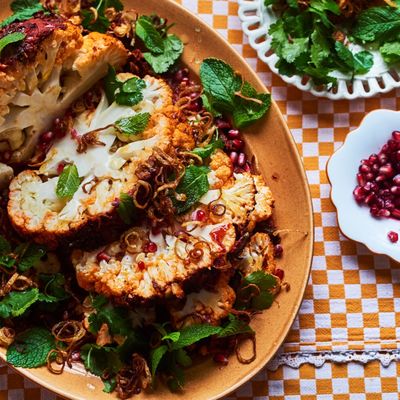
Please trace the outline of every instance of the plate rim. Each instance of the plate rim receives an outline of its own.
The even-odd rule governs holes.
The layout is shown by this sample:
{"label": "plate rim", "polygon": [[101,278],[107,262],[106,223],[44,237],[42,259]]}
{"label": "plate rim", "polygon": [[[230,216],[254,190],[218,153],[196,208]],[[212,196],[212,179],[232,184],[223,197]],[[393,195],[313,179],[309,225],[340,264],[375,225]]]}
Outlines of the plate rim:
{"label": "plate rim", "polygon": [[[308,284],[311,271],[314,251],[314,218],[311,191],[302,159],[293,136],[280,110],[275,101],[271,97],[271,105],[270,110],[274,108],[278,119],[282,127],[286,132],[286,136],[295,156],[293,160],[305,184],[304,191],[306,201],[307,199],[308,224],[311,230],[307,233],[309,240],[309,246],[306,253],[306,268],[304,277],[299,290],[300,295],[295,299],[289,321],[283,329],[281,339],[273,344],[270,354],[259,366],[255,366],[252,370],[240,379],[233,385],[221,392],[208,398],[208,400],[217,400],[231,393],[254,377],[274,356],[283,343],[290,330],[297,315],[304,297],[306,288]],[[205,22],[198,15],[193,13],[175,0],[163,0],[163,3],[167,3],[166,8],[172,8],[176,13],[189,15],[195,19],[201,28],[218,36],[221,41],[234,52],[237,59],[248,66],[248,73],[255,82],[267,93],[269,92],[259,76],[249,65],[244,58],[220,33]],[[8,367],[16,371],[33,382],[47,389],[52,392],[72,400],[86,400],[82,397],[68,394],[65,390],[43,379],[35,377],[33,371],[36,369],[28,369],[16,367],[9,364],[0,351],[0,359],[4,361]],[[111,393],[110,399],[113,398]]]}
{"label": "plate rim", "polygon": [[[324,97],[333,100],[351,100],[359,98],[369,98],[381,93],[386,93],[392,90],[400,87],[400,71],[396,71],[399,76],[399,80],[395,80],[388,70],[379,76],[363,79],[355,77],[353,81],[353,87],[351,92],[346,84],[351,81],[343,78],[338,78],[338,89],[336,93],[326,90],[316,90],[310,79],[305,83],[303,83],[303,77],[299,75],[288,76],[280,74],[278,69],[275,65],[278,57],[274,54],[266,57],[266,53],[270,50],[268,40],[260,41],[260,32],[267,31],[268,25],[266,21],[263,21],[264,6],[261,0],[238,0],[239,7],[238,12],[243,32],[248,36],[250,46],[257,52],[258,58],[268,66],[272,72],[279,76],[283,81],[292,85],[304,92],[308,92],[317,97]],[[254,15],[246,15],[247,11],[252,11]],[[250,27],[257,25],[257,29],[250,29]],[[368,92],[364,86],[364,82],[369,88]]]}

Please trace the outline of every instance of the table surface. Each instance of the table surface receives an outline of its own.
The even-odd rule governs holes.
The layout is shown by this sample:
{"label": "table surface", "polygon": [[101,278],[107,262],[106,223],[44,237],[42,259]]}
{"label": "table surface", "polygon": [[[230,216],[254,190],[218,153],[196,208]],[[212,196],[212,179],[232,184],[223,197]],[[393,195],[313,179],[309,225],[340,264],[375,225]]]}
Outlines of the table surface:
{"label": "table surface", "polygon": [[[362,399],[396,399],[400,390],[400,365],[391,361],[399,358],[398,344],[400,339],[400,278],[399,265],[382,256],[373,255],[364,247],[344,238],[338,230],[335,210],[329,198],[329,186],[325,171],[326,162],[331,154],[340,146],[348,132],[356,127],[366,113],[377,108],[399,109],[400,90],[369,99],[352,101],[333,101],[317,98],[287,85],[259,60],[242,32],[237,14],[238,6],[236,0],[177,0],[222,34],[256,71],[269,89],[287,121],[304,161],[313,199],[315,226],[315,248],[312,272],[300,312],[286,340],[274,362],[225,400],[262,398],[295,400]],[[0,399],[17,400],[51,400],[60,398],[30,382],[3,365],[0,369]],[[324,362],[332,359],[343,363]]]}

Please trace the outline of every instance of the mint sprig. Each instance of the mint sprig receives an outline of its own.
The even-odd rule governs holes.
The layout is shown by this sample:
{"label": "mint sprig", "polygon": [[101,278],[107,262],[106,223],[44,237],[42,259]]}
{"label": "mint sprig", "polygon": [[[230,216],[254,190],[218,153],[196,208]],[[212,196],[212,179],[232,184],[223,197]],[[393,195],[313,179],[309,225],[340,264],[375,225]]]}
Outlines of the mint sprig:
{"label": "mint sprig", "polygon": [[64,168],[60,176],[59,176],[56,188],[56,193],[58,197],[63,198],[72,197],[78,189],[80,185],[80,180],[78,171],[76,165],[68,165],[64,167]]}
{"label": "mint sprig", "polygon": [[147,127],[150,120],[150,113],[145,112],[143,113],[138,113],[132,116],[128,117],[121,118],[115,122],[115,127],[122,133],[129,136],[133,135],[137,135],[143,132]]}
{"label": "mint sprig", "polygon": [[29,368],[35,368],[46,364],[48,353],[55,348],[55,340],[51,333],[47,329],[39,328],[32,328],[23,332],[16,336],[15,341],[8,347],[6,356],[7,358],[7,362],[16,367]]}

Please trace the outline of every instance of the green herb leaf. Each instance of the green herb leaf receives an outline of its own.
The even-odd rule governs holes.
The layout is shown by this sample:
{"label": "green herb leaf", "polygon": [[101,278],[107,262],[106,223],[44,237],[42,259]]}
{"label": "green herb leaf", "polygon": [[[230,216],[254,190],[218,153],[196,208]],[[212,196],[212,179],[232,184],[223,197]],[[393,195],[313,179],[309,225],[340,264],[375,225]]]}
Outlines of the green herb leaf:
{"label": "green herb leaf", "polygon": [[56,193],[58,197],[63,198],[68,197],[72,197],[78,189],[80,185],[80,180],[77,168],[75,165],[67,165],[64,169],[59,177],[56,188]]}
{"label": "green herb leaf", "polygon": [[352,36],[361,41],[365,42],[369,42],[385,40],[386,36],[397,34],[400,30],[400,11],[398,8],[388,7],[371,7],[361,12],[352,31]]}
{"label": "green herb leaf", "polygon": [[213,139],[210,143],[203,147],[198,147],[192,150],[192,154],[193,153],[199,156],[204,159],[208,157],[212,154],[218,149],[222,149],[224,146],[224,142],[220,139],[213,138]]}
{"label": "green herb leaf", "polygon": [[209,184],[207,176],[209,169],[204,166],[199,166],[191,165],[186,168],[185,173],[182,179],[178,185],[176,189],[177,193],[186,195],[186,201],[179,201],[174,198],[173,199],[175,207],[179,215],[192,207],[204,194],[208,192],[209,188]]}
{"label": "green herb leaf", "polygon": [[39,275],[39,279],[44,285],[43,293],[40,293],[39,298],[40,301],[51,302],[55,302],[64,300],[69,298],[70,296],[65,289],[65,278],[63,274],[59,273],[51,274],[47,274],[41,273]]}
{"label": "green herb leaf", "polygon": [[94,31],[104,33],[106,33],[110,25],[110,22],[106,16],[105,11],[109,8],[113,7],[117,11],[123,11],[123,6],[120,0],[94,0],[96,1],[90,5],[97,10],[97,18],[95,21],[93,12],[87,9],[83,9],[81,12],[82,20],[82,26],[86,29],[90,31]]}
{"label": "green herb leaf", "polygon": [[6,255],[2,256],[0,256],[0,265],[7,268],[11,268],[16,264],[16,260],[14,257]]}
{"label": "green herb leaf", "polygon": [[124,82],[121,87],[120,85],[120,90],[116,93],[115,98],[116,102],[121,105],[133,106],[139,103],[143,100],[143,91],[146,87],[145,81],[136,77],[134,77]]}
{"label": "green herb leaf", "polygon": [[110,65],[109,64],[108,72],[105,78],[104,79],[104,87],[106,95],[107,98],[110,104],[114,102],[115,100],[115,94],[117,90],[118,89],[122,88],[124,82],[121,82],[117,77],[115,69]]}
{"label": "green herb leaf", "polygon": [[311,0],[310,3],[309,11],[318,15],[321,20],[325,26],[333,25],[329,18],[328,11],[336,15],[340,15],[340,10],[338,4],[333,0]]}
{"label": "green herb leaf", "polygon": [[39,290],[36,288],[32,288],[27,290],[19,292],[13,291],[6,295],[0,302],[0,317],[6,319],[6,318],[15,317],[22,315],[28,308],[38,300],[39,296]]}
{"label": "green herb leaf", "polygon": [[142,133],[146,128],[150,120],[151,115],[147,112],[139,113],[129,117],[121,118],[115,122],[115,126],[120,132],[126,135],[136,135]]}
{"label": "green herb leaf", "polygon": [[183,367],[185,367],[186,368],[191,366],[192,364],[192,360],[188,354],[184,349],[179,349],[175,351],[176,362]]}
{"label": "green herb leaf", "polygon": [[97,376],[102,376],[106,372],[111,374],[116,373],[121,369],[123,365],[116,349],[112,347],[104,346],[100,346],[93,344],[85,344],[81,349],[81,357],[84,363],[85,368],[92,373]]}
{"label": "green herb leaf", "polygon": [[8,255],[12,250],[10,243],[6,240],[4,236],[0,235],[0,254],[1,256]]}
{"label": "green herb leaf", "polygon": [[151,371],[153,378],[161,361],[164,357],[168,350],[168,346],[164,345],[161,346],[156,348],[151,352],[150,357]]}
{"label": "green herb leaf", "polygon": [[355,54],[354,55],[354,70],[355,74],[365,74],[372,68],[373,64],[373,56],[370,52],[366,51],[362,51]]}
{"label": "green herb leaf", "polygon": [[201,340],[211,336],[217,334],[221,331],[221,327],[211,325],[207,324],[201,324],[199,325],[192,325],[184,328],[180,331],[180,335],[179,340],[172,344],[172,349],[177,350],[191,345]]}
{"label": "green herb leaf", "polygon": [[160,54],[156,53],[148,52],[143,53],[144,58],[151,66],[155,73],[160,74],[167,72],[172,65],[177,61],[183,52],[183,42],[175,35],[168,35],[166,39],[164,39],[164,51]]}
{"label": "green herb leaf", "polygon": [[354,70],[354,58],[352,52],[342,43],[336,40],[335,45],[335,49],[337,54],[340,59],[345,65],[347,67],[346,69]]}
{"label": "green herb leaf", "polygon": [[35,368],[46,364],[48,353],[55,348],[55,341],[53,336],[48,330],[41,328],[32,328],[19,334],[7,350],[7,362],[16,367],[27,368]]}
{"label": "green herb leaf", "polygon": [[153,53],[159,54],[163,54],[165,48],[163,39],[161,35],[154,25],[150,17],[146,16],[142,16],[137,19],[136,25],[136,34],[143,42],[147,49]]}
{"label": "green herb leaf", "polygon": [[222,329],[218,334],[219,337],[226,337],[241,334],[254,334],[254,332],[252,328],[247,324],[232,314],[229,314],[229,320],[228,324],[223,327]]}
{"label": "green herb leaf", "polygon": [[162,340],[172,340],[170,341],[175,342],[179,340],[180,336],[180,332],[172,332],[162,337]]}
{"label": "green herb leaf", "polygon": [[242,77],[236,74],[230,66],[221,60],[213,58],[208,58],[203,61],[200,70],[200,78],[211,107],[218,111],[225,112],[230,112],[233,116],[234,122],[237,127],[241,128],[245,127],[259,119],[265,114],[270,105],[270,95],[265,93],[258,94],[256,90],[247,82],[243,82]]}
{"label": "green herb leaf", "polygon": [[0,23],[0,29],[10,24],[15,21],[23,21],[29,19],[38,12],[45,11],[41,3],[37,0],[15,0],[11,3],[10,7],[14,14],[7,18]]}
{"label": "green herb leaf", "polygon": [[116,379],[115,377],[103,381],[104,385],[103,392],[108,393],[112,393],[115,389],[117,384]]}
{"label": "green herb leaf", "polygon": [[118,206],[117,211],[120,217],[125,224],[131,224],[135,216],[136,212],[136,208],[130,195],[125,193],[121,193]]}
{"label": "green herb leaf", "polygon": [[282,47],[281,52],[281,57],[285,59],[288,63],[291,63],[295,61],[299,56],[308,51],[309,38],[305,37],[307,38],[295,38],[290,42],[285,42]]}
{"label": "green herb leaf", "polygon": [[15,250],[15,252],[18,256],[18,269],[20,272],[24,272],[37,265],[38,262],[46,255],[46,251],[45,247],[34,243],[25,243],[18,246]]}
{"label": "green herb leaf", "polygon": [[14,32],[2,37],[0,40],[0,54],[4,48],[10,44],[22,41],[26,36],[24,33],[18,32]]}
{"label": "green herb leaf", "polygon": [[263,271],[255,271],[244,278],[245,283],[248,284],[252,284],[256,285],[261,289],[259,290],[265,291],[273,288],[276,284],[276,278],[272,275]]}
{"label": "green herb leaf", "polygon": [[380,48],[380,51],[385,62],[390,64],[399,63],[400,61],[400,41],[395,41],[397,42],[391,42],[383,44]]}

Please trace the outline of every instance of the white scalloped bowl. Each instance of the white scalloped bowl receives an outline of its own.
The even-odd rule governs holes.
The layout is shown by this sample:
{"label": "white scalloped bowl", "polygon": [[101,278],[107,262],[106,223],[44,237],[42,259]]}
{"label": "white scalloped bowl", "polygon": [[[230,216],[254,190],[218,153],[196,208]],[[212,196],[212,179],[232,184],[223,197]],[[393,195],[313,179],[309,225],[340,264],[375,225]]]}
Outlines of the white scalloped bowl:
{"label": "white scalloped bowl", "polygon": [[[276,21],[276,16],[269,7],[264,7],[264,0],[238,0],[239,6],[239,17],[242,23],[242,28],[244,32],[248,37],[250,46],[257,51],[258,57],[269,66],[272,71],[277,74],[286,82],[295,86],[300,90],[310,92],[315,96],[326,97],[333,100],[363,98],[371,97],[379,93],[386,93],[400,86],[400,80],[399,71],[389,67],[383,60],[379,52],[369,49],[365,49],[372,53],[374,58],[374,64],[370,71],[364,75],[356,75],[352,81],[350,75],[343,74],[338,71],[332,74],[338,79],[338,86],[330,91],[325,86],[317,87],[311,81],[297,75],[291,77],[280,74],[276,65],[278,57],[271,49],[271,39],[267,34],[270,25]],[[363,49],[361,46],[355,45],[350,46],[354,51],[359,51]]]}
{"label": "white scalloped bowl", "polygon": [[334,153],[328,161],[327,170],[328,177],[331,184],[331,199],[337,210],[339,228],[345,236],[358,242],[362,243],[374,253],[387,255],[396,261],[400,263],[400,243],[391,243],[388,238],[388,232],[394,231],[400,234],[400,221],[392,218],[375,218],[370,215],[368,206],[357,204],[353,197],[353,191],[357,184],[356,176],[361,160],[374,153],[378,153],[382,147],[391,137],[392,132],[400,129],[400,112],[388,110],[375,110],[365,116],[359,128],[348,134],[343,146]]}

